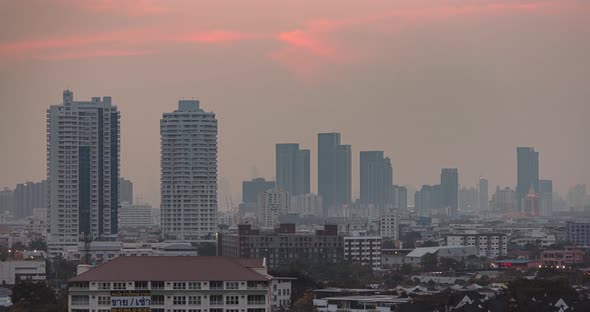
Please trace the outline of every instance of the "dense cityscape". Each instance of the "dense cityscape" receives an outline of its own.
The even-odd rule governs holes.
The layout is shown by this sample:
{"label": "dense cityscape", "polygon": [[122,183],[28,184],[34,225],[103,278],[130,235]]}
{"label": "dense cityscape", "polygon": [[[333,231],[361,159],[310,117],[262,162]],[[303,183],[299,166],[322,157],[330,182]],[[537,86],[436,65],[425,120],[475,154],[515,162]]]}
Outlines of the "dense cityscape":
{"label": "dense cityscape", "polygon": [[116,0],[20,0],[0,3],[0,312],[590,312],[590,122],[590,39],[590,0],[452,0],[320,1]]}

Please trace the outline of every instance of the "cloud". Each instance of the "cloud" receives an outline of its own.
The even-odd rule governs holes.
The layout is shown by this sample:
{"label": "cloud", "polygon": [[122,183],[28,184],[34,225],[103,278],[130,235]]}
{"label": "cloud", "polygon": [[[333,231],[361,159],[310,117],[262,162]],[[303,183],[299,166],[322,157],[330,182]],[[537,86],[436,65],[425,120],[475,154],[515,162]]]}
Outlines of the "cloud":
{"label": "cloud", "polygon": [[154,51],[146,50],[142,51],[120,50],[99,50],[97,51],[77,51],[58,53],[35,56],[34,58],[39,60],[50,61],[58,61],[63,60],[78,59],[100,57],[114,57],[135,56],[153,54],[156,52]]}

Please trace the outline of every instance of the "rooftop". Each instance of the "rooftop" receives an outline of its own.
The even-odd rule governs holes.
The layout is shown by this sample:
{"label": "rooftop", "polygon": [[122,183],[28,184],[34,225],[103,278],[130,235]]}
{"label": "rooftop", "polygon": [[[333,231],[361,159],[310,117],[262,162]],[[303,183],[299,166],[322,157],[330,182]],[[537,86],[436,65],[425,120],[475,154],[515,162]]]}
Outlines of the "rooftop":
{"label": "rooftop", "polygon": [[170,256],[162,256],[130,257],[122,256],[93,268],[71,279],[70,282],[102,281],[269,281],[266,276],[255,271],[251,268],[259,268],[263,267],[261,259],[246,259],[226,257]]}

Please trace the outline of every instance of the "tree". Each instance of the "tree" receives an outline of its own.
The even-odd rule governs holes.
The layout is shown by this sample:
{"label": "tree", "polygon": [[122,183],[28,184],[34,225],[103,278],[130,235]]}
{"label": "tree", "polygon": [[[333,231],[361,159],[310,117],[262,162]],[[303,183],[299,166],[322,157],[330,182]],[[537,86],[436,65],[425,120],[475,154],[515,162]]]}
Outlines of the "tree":
{"label": "tree", "polygon": [[434,241],[429,241],[431,240],[427,241],[426,241],[422,243],[421,247],[435,247],[439,246],[439,243]]}
{"label": "tree", "polygon": [[21,303],[25,303],[29,305],[37,305],[56,304],[56,295],[53,289],[47,286],[46,282],[19,282],[12,288],[12,297],[11,295],[12,302],[16,304]]}
{"label": "tree", "polygon": [[402,247],[405,248],[416,248],[416,240],[421,239],[421,235],[420,233],[415,231],[411,231],[404,234],[401,240],[402,240],[403,244]]}
{"label": "tree", "polygon": [[312,293],[311,292],[307,292],[292,305],[292,307],[291,311],[296,312],[312,312],[317,310],[314,308],[313,301],[314,297]]}
{"label": "tree", "polygon": [[427,253],[423,256],[422,256],[420,264],[421,264],[425,271],[435,271],[438,267],[438,258],[435,254],[429,253]]}
{"label": "tree", "polygon": [[31,241],[29,245],[29,249],[36,250],[47,251],[47,244],[43,239],[39,238],[36,239]]}
{"label": "tree", "polygon": [[25,250],[26,248],[26,246],[20,242],[16,242],[12,245],[11,249],[16,250]]}

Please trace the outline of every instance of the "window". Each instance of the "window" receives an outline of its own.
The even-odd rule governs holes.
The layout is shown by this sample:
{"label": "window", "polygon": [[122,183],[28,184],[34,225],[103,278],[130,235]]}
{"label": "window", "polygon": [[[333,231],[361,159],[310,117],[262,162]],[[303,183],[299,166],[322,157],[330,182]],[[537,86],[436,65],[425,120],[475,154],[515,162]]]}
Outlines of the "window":
{"label": "window", "polygon": [[239,289],[239,283],[237,282],[226,282],[226,289],[230,290],[234,290]]}
{"label": "window", "polygon": [[154,305],[164,305],[164,296],[162,295],[152,295],[151,298],[151,304]]}
{"label": "window", "polygon": [[148,289],[148,282],[146,281],[136,281],[135,284],[135,289],[138,290],[144,290]]}
{"label": "window", "polygon": [[211,295],[210,298],[210,305],[223,305],[223,296],[221,295]]}
{"label": "window", "polygon": [[184,296],[174,296],[173,299],[173,305],[186,305],[186,297]]}
{"label": "window", "polygon": [[210,284],[210,289],[223,289],[223,282],[219,281],[211,281]]}
{"label": "window", "polygon": [[263,295],[248,295],[247,299],[248,305],[255,305],[264,304],[266,303],[265,296]]}
{"label": "window", "polygon": [[191,305],[201,305],[201,296],[195,296],[191,295],[190,297],[189,295],[188,304]]}
{"label": "window", "polygon": [[156,309],[153,308],[152,307],[151,312],[165,312],[165,310],[163,309]]}
{"label": "window", "polygon": [[87,295],[72,295],[71,298],[72,305],[89,305],[89,296]]}
{"label": "window", "polygon": [[239,312],[239,309],[225,309],[225,312]]}
{"label": "window", "polygon": [[116,290],[125,290],[126,288],[126,283],[122,282],[114,282],[113,285],[113,289]]}
{"label": "window", "polygon": [[186,289],[186,283],[184,282],[174,282],[173,285],[173,289],[176,290],[182,290]]}
{"label": "window", "polygon": [[98,289],[101,290],[110,290],[110,283],[98,283]]}
{"label": "window", "polygon": [[188,285],[188,289],[194,290],[195,289],[201,289],[201,283],[199,282],[189,282]]}
{"label": "window", "polygon": [[235,295],[227,295],[226,298],[226,305],[235,305],[239,304],[239,296]]}
{"label": "window", "polygon": [[98,305],[111,305],[111,300],[109,296],[98,296],[98,297],[97,301]]}
{"label": "window", "polygon": [[186,312],[186,310],[182,309],[173,309],[173,312]]}
{"label": "window", "polygon": [[[188,312],[201,312],[201,309],[189,309]],[[153,312],[153,309],[152,310]]]}
{"label": "window", "polygon": [[154,290],[158,290],[164,289],[164,282],[162,281],[152,281],[151,284],[151,289]]}

